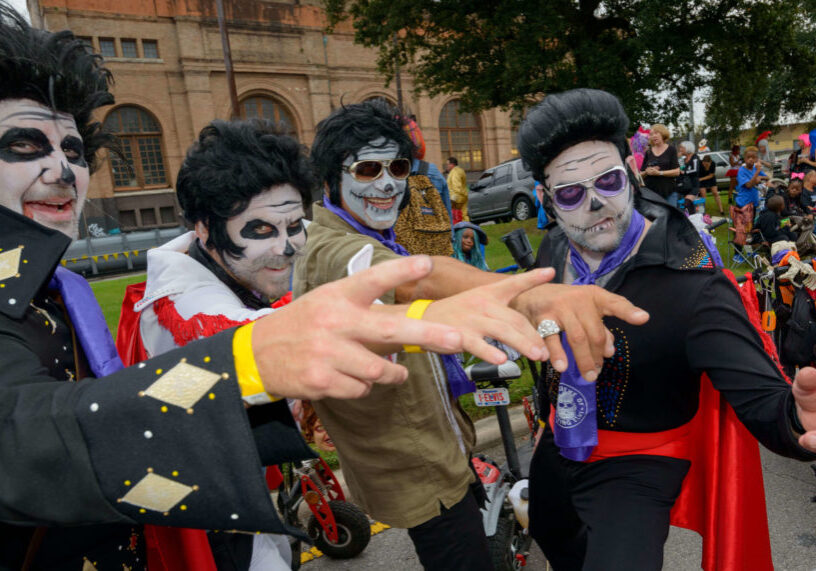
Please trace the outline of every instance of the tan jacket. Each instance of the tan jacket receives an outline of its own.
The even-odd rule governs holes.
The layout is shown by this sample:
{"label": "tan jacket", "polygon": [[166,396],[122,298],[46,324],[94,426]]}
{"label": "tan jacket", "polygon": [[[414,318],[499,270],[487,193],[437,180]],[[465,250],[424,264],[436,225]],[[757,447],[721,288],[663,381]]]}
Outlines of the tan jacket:
{"label": "tan jacket", "polygon": [[[414,527],[440,514],[440,504],[450,508],[463,498],[474,478],[468,464],[468,456],[475,442],[473,423],[449,396],[445,374],[438,355],[400,353],[397,360],[409,369],[408,381],[399,386],[375,386],[366,398],[355,400],[326,399],[312,403],[337,448],[344,476],[355,501],[374,518],[396,527]],[[367,243],[375,245],[372,265],[398,257],[393,252],[372,238],[357,233],[345,222],[320,206],[314,205],[314,221],[309,225],[306,255],[296,263],[293,287],[295,298],[320,285],[347,276],[347,261]],[[394,303],[393,291],[380,299],[385,303]]]}
{"label": "tan jacket", "polygon": [[466,174],[463,168],[456,166],[448,173],[447,180],[452,207],[461,210],[465,220],[469,220],[467,213],[467,207],[469,188],[468,190]]}

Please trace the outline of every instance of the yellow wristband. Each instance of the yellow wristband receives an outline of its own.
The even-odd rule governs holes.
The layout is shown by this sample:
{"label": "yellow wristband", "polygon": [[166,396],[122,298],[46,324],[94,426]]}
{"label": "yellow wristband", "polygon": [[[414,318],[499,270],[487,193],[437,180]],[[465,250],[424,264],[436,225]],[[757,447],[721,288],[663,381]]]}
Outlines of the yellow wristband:
{"label": "yellow wristband", "polygon": [[[421,320],[427,308],[434,300],[420,299],[412,302],[406,313],[406,318]],[[410,353],[419,353],[423,352],[420,346],[414,345],[404,345],[403,347],[405,352]]]}
{"label": "yellow wristband", "polygon": [[238,328],[233,339],[233,353],[237,379],[243,400],[252,405],[273,402],[280,399],[267,393],[261,380],[252,348],[251,339],[255,321]]}

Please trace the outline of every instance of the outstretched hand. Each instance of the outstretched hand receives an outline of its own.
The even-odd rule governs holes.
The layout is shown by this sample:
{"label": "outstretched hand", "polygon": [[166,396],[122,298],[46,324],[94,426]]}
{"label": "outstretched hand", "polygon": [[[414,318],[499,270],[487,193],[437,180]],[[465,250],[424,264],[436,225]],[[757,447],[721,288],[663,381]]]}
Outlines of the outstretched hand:
{"label": "outstretched hand", "polygon": [[388,291],[404,283],[421,279],[432,270],[432,262],[428,256],[413,256],[383,263],[344,279],[329,283],[315,289],[275,312],[258,320],[253,331],[252,342],[256,363],[265,389],[271,394],[281,397],[316,399],[327,397],[340,398],[357,398],[367,395],[374,383],[393,384],[404,382],[408,370],[373,353],[366,346],[379,344],[418,345],[427,350],[448,353],[461,351],[463,344],[462,335],[453,327],[429,321],[410,319],[398,314],[372,310],[372,303]]}
{"label": "outstretched hand", "polygon": [[796,411],[802,426],[807,431],[799,439],[799,444],[805,448],[812,452],[816,452],[816,369],[809,367],[805,367],[800,369],[795,378],[793,384],[793,393],[796,403]]}
{"label": "outstretched hand", "polygon": [[[554,320],[566,334],[576,363],[584,378],[589,381],[596,380],[603,364],[603,359],[614,354],[613,336],[603,324],[602,317],[613,316],[634,325],[642,325],[650,319],[648,313],[635,306],[625,298],[593,285],[578,286],[558,284],[546,284],[523,293],[514,300],[513,306],[525,315],[534,326],[544,319]],[[552,366],[560,372],[566,370],[568,363],[559,335],[552,335],[545,338]]]}
{"label": "outstretched hand", "polygon": [[486,285],[473,288],[435,302],[427,308],[423,319],[455,326],[462,333],[464,350],[484,360],[498,365],[507,359],[504,352],[488,344],[483,337],[490,337],[509,345],[529,358],[535,360],[546,360],[549,356],[545,343],[522,314],[510,308],[508,304],[520,294],[551,280],[554,276],[553,269],[543,269],[520,274]]}

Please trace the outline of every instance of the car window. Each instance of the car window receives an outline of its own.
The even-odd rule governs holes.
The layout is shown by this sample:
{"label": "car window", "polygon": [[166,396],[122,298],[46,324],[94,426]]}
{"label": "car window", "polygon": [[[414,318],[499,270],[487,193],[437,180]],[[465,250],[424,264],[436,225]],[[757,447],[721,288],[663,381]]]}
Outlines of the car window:
{"label": "car window", "polygon": [[719,167],[725,167],[730,164],[718,153],[710,153],[709,155],[712,159],[715,165]]}
{"label": "car window", "polygon": [[532,172],[524,168],[523,161],[519,160],[516,164],[516,173],[519,180],[532,176]]}
{"label": "car window", "polygon": [[497,185],[509,183],[511,179],[511,175],[510,164],[505,166],[497,167],[495,173],[493,184]]}
{"label": "car window", "polygon": [[485,171],[479,178],[479,180],[480,182],[493,176],[493,171]]}

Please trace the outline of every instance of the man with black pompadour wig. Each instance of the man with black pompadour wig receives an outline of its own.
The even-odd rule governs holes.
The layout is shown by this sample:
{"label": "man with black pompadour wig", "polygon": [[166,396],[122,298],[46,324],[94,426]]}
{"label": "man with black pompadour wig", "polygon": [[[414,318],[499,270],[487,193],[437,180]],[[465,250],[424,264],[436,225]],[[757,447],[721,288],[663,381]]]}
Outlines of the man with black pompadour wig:
{"label": "man with black pompadour wig", "polygon": [[699,531],[704,537],[703,569],[768,569],[772,566],[757,445],[744,428],[773,452],[799,459],[816,458],[816,369],[802,369],[791,387],[783,378],[772,342],[750,321],[735,282],[713,264],[711,253],[686,217],[649,189],[639,187],[633,174],[635,166],[626,138],[629,121],[619,100],[611,93],[588,88],[549,95],[528,113],[520,128],[518,148],[523,159],[544,187],[544,204],[558,225],[543,237],[535,266],[555,268],[558,283],[595,284],[622,295],[650,312],[650,322],[637,328],[611,317],[604,320],[616,337],[614,355],[605,360],[598,378],[587,378],[571,361],[565,372],[546,368],[540,410],[552,412],[533,459],[530,476],[530,530],[555,570],[660,570],[670,523]]}
{"label": "man with black pompadour wig", "polygon": [[[337,447],[347,483],[357,503],[379,521],[407,529],[425,569],[492,569],[479,506],[483,489],[470,467],[469,456],[474,444],[474,427],[456,399],[473,390],[456,358],[421,353],[408,345],[394,358],[409,369],[409,380],[397,390],[373,390],[369,396],[354,403],[325,399],[312,403]],[[296,299],[323,284],[340,279],[372,264],[381,264],[407,254],[395,240],[393,226],[406,199],[406,179],[410,172],[411,144],[397,110],[378,100],[341,107],[320,123],[310,152],[325,193],[321,205],[315,205],[306,252],[296,267],[293,290]],[[634,323],[647,319],[621,298],[596,297],[602,290],[544,285],[551,272],[531,272],[510,278],[475,269],[453,258],[433,256],[434,268],[430,275],[407,286],[394,289],[380,298],[387,308],[396,303],[411,303],[407,315],[416,319],[449,316],[466,332],[466,344],[492,363],[503,363],[507,355],[485,343],[484,336],[495,338],[536,360],[551,358],[563,362],[560,344],[553,338],[543,341],[531,324],[551,316],[563,321],[575,333],[582,328],[584,342],[594,339],[596,357],[584,352],[580,363],[591,370],[609,348],[603,328],[588,336],[581,321],[608,310]]]}

